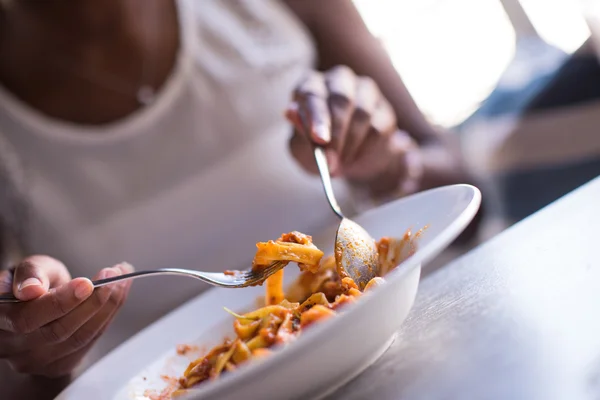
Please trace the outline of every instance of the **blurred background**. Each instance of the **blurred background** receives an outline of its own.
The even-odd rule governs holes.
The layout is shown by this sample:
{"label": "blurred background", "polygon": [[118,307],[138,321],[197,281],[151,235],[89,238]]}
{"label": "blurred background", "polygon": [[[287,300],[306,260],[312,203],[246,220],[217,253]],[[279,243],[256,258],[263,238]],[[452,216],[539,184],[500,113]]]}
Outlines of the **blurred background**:
{"label": "blurred background", "polygon": [[[599,139],[596,131],[600,118],[600,89],[598,60],[589,36],[597,23],[599,2],[568,0],[456,0],[451,2],[436,0],[412,1],[354,0],[369,28],[384,44],[415,100],[432,122],[459,132],[467,160],[492,197],[487,223],[482,235],[490,236],[599,174],[600,168],[595,161],[590,168],[580,168],[583,161],[597,160]],[[572,129],[578,129],[584,137],[577,148],[555,149],[570,141]],[[553,179],[553,189],[540,194],[535,184],[536,179]],[[537,153],[551,153],[538,156],[524,151],[520,155],[515,149],[528,145]]]}
{"label": "blurred background", "polygon": [[[466,161],[478,177],[479,183],[486,192],[486,217],[479,237],[483,241],[600,174],[600,74],[597,32],[600,22],[600,1],[568,0],[462,0],[446,1],[432,0],[414,1],[354,0],[369,27],[387,49],[413,97],[431,121],[460,134]],[[437,262],[442,265],[456,254],[450,253]]]}
{"label": "blurred background", "polygon": [[460,124],[479,108],[481,104],[492,92],[500,79],[517,54],[517,39],[534,38],[542,49],[554,55],[543,60],[536,60],[532,53],[531,65],[523,65],[524,69],[536,69],[542,75],[549,69],[554,69],[566,56],[576,51],[591,34],[582,13],[578,0],[456,0],[451,1],[435,0],[423,0],[418,2],[407,0],[388,1],[384,0],[354,0],[369,28],[384,44],[415,100],[433,122],[449,127]]}

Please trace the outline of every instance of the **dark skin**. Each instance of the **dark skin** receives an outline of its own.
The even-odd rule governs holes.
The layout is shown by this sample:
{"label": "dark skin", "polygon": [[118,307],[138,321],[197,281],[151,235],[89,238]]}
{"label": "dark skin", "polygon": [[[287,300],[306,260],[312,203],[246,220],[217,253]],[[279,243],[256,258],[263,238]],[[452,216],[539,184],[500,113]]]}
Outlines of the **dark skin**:
{"label": "dark skin", "polygon": [[[387,54],[376,38],[372,36],[354,5],[348,0],[329,0],[325,2],[314,0],[287,0],[286,4],[296,13],[309,29],[316,42],[319,59],[318,69],[324,72],[340,64],[349,67],[355,74],[371,78],[392,107],[395,115],[397,127],[406,132],[419,144],[422,152],[429,154],[444,153],[443,157],[424,157],[424,174],[420,190],[447,184],[470,181],[460,161],[457,146],[452,137],[435,128],[426,120],[409,93]],[[386,180],[384,175],[380,181],[372,181],[371,185],[380,192],[384,192],[395,184]]]}
{"label": "dark skin", "polygon": [[[14,94],[33,107],[52,117],[83,124],[101,124],[117,120],[130,114],[140,107],[133,95],[120,93],[72,72],[81,71],[84,76],[99,77],[108,73],[120,82],[129,82],[134,88],[139,82],[144,60],[154,68],[146,83],[157,89],[162,86],[173,68],[179,43],[177,12],[171,0],[153,0],[149,2],[110,0],[104,1],[101,7],[92,0],[39,2],[34,0],[16,1],[3,15],[0,30],[0,82]],[[313,0],[286,0],[286,4],[309,29],[317,44],[320,71],[327,71],[336,66],[345,65],[357,75],[370,77],[391,106],[395,115],[397,128],[408,133],[426,155],[423,159],[424,170],[420,190],[450,183],[470,181],[461,165],[453,139],[432,127],[418,109],[384,50],[368,30],[352,3],[346,0],[330,0],[324,3]],[[369,176],[368,185],[375,192],[384,193],[395,188],[401,173],[379,174],[375,177]],[[305,155],[298,159],[304,167],[311,171],[312,160]],[[153,24],[154,30],[147,30],[148,20]],[[442,153],[443,157],[428,155]]]}
{"label": "dark skin", "polygon": [[[15,95],[31,106],[45,114],[62,120],[91,125],[103,124],[126,117],[140,107],[133,94],[117,92],[108,87],[85,78],[110,76],[118,83],[130,84],[133,89],[140,82],[143,60],[147,60],[153,71],[146,83],[157,89],[162,86],[172,70],[179,45],[177,11],[172,1],[152,0],[148,2],[113,0],[103,0],[101,7],[94,1],[49,1],[23,0],[15,2],[4,13],[0,27],[0,82]],[[80,76],[73,71],[82,71]],[[154,28],[148,29],[150,23]]]}
{"label": "dark skin", "polygon": [[[291,153],[305,169],[314,173],[314,162],[310,154],[310,142],[316,142],[327,147],[329,153],[338,158],[337,174],[377,194],[385,194],[395,190],[408,176],[407,155],[417,153],[422,161],[422,175],[415,190],[453,183],[469,181],[450,137],[433,128],[426,120],[413,101],[387,55],[368,31],[351,2],[347,0],[286,0],[286,4],[307,27],[316,41],[320,72],[308,76],[295,91],[293,106],[286,114],[296,129],[290,141]],[[18,0],[0,14],[0,82],[18,98],[48,116],[85,125],[98,125],[121,119],[141,107],[134,97],[134,91],[117,91],[86,78],[109,74],[127,87],[138,88],[145,60],[153,68],[144,83],[160,89],[172,71],[180,43],[177,10],[172,0],[99,0],[58,1]],[[80,347],[57,345],[52,357],[33,349],[35,344],[20,340],[17,332],[6,333],[7,340],[29,346],[12,363],[20,371],[44,376],[55,375],[57,362],[61,367],[60,375],[68,374],[106,326],[126,296],[127,288],[123,287],[110,294],[104,293],[109,309],[98,305],[97,316],[83,315],[94,328]],[[32,275],[31,263],[22,263],[18,274],[0,276],[19,295],[33,300],[59,292],[68,298],[70,287],[74,285],[64,266],[56,267],[55,260],[36,259],[37,274],[52,284],[28,288],[25,294],[18,292],[19,283]],[[33,386],[24,375],[17,375],[0,362],[0,387],[7,398],[50,398],[56,395],[48,385],[40,396],[40,380]],[[56,319],[76,319],[72,314],[84,314],[85,301],[72,303],[73,311],[55,315]],[[19,314],[11,313],[5,321],[8,327],[18,323]],[[323,123],[331,130],[329,137],[318,129]],[[48,279],[49,271],[54,271],[61,279]],[[65,346],[70,352],[59,354]],[[71,336],[61,339],[68,344]],[[37,326],[27,328],[35,332]],[[36,363],[41,358],[46,364]]]}
{"label": "dark skin", "polygon": [[372,78],[378,85],[384,96],[391,104],[395,111],[399,128],[410,133],[420,145],[436,139],[437,133],[425,119],[407,90],[401,78],[393,66],[389,57],[376,38],[372,36],[358,12],[351,2],[344,0],[334,0],[325,2],[297,0],[286,0],[286,4],[299,16],[309,29],[316,42],[319,59],[318,69],[323,72],[339,65],[345,65],[352,69],[356,74]]}

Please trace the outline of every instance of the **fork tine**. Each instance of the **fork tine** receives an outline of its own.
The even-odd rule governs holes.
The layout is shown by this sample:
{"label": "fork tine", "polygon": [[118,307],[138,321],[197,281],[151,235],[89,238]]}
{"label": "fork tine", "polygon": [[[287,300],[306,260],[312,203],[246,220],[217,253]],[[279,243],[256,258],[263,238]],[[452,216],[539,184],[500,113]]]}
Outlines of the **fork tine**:
{"label": "fork tine", "polygon": [[268,270],[264,273],[271,275],[284,267],[289,263],[285,261],[279,261],[274,263],[267,269]]}
{"label": "fork tine", "polygon": [[260,281],[264,280],[285,266],[289,262],[283,261],[275,261],[267,267],[258,273],[249,270],[245,278],[250,282],[254,283]]}

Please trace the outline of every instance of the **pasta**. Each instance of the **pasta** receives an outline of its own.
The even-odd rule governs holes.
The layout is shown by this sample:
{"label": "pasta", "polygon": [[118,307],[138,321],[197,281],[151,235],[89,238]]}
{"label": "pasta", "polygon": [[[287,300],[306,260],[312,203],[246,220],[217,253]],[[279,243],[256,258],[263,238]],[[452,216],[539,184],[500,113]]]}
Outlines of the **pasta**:
{"label": "pasta", "polygon": [[178,388],[172,396],[182,394],[185,390],[208,380],[216,379],[223,374],[229,373],[248,361],[268,356],[274,347],[294,341],[303,331],[312,325],[335,316],[340,308],[355,301],[367,292],[384,282],[383,276],[388,273],[397,265],[416,251],[414,240],[423,230],[413,235],[409,229],[402,238],[396,239],[385,237],[377,242],[379,256],[378,275],[367,284],[364,291],[360,290],[350,277],[341,278],[336,269],[334,256],[323,257],[324,253],[313,244],[310,236],[297,232],[290,232],[273,241],[257,243],[257,250],[253,263],[253,269],[260,269],[274,261],[294,262],[298,264],[302,272],[285,294],[283,288],[283,268],[265,281],[265,293],[264,306],[246,314],[240,315],[228,310],[235,318],[233,324],[235,335],[233,340],[227,339],[204,355],[190,363],[178,383]]}

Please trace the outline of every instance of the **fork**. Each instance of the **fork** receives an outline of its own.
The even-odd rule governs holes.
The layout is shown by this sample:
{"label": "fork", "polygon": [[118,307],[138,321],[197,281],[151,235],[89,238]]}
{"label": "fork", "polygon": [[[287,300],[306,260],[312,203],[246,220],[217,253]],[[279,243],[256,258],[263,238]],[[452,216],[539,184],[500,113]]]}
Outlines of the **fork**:
{"label": "fork", "polygon": [[[136,271],[131,273],[113,277],[92,281],[94,288],[101,287],[113,283],[125,280],[158,275],[177,275],[195,278],[214,286],[229,288],[240,288],[262,284],[268,278],[289,263],[286,261],[275,261],[263,269],[257,272],[251,270],[241,271],[235,271],[230,274],[205,272],[193,270],[173,268],[166,268],[151,270]],[[0,304],[5,303],[18,303],[22,301],[10,294],[0,294]]]}

